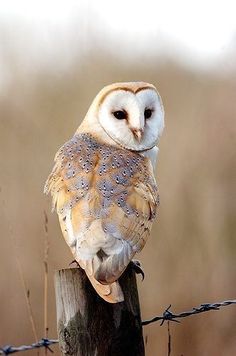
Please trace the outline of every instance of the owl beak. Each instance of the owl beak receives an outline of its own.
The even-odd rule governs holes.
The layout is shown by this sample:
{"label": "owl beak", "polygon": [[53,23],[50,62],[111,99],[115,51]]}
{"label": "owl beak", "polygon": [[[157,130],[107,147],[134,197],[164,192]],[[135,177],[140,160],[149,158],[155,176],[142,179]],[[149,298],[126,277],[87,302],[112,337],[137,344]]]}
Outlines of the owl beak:
{"label": "owl beak", "polygon": [[142,140],[144,130],[142,129],[134,129],[132,130],[134,137],[135,135],[135,139],[139,142],[141,142],[141,138]]}

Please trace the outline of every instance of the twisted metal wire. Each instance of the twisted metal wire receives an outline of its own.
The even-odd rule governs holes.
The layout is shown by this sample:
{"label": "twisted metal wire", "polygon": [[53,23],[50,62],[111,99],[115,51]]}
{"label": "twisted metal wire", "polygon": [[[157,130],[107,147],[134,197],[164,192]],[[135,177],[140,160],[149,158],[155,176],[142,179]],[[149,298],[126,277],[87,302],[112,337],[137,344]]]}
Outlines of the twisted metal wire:
{"label": "twisted metal wire", "polygon": [[23,351],[25,351],[33,349],[37,349],[43,347],[44,347],[52,353],[53,353],[53,350],[49,347],[50,345],[58,343],[58,340],[54,339],[51,339],[43,338],[37,342],[30,345],[23,345],[18,347],[10,346],[12,345],[7,345],[3,347],[0,347],[0,354],[7,355],[18,352]]}
{"label": "twisted metal wire", "polygon": [[[157,321],[161,321],[160,325],[163,325],[165,321],[171,321],[179,323],[180,322],[178,319],[205,312],[212,310],[220,310],[220,308],[231,305],[236,304],[236,299],[232,300],[227,300],[222,302],[214,303],[206,303],[202,304],[198,307],[194,307],[189,311],[182,312],[178,314],[173,313],[170,309],[171,305],[163,312],[162,316],[157,316],[149,320],[142,321],[142,325],[145,326]],[[37,342],[30,345],[24,345],[16,347],[9,345],[3,346],[5,347],[0,347],[0,354],[7,355],[18,352],[23,351],[44,347],[48,350],[53,353],[53,350],[49,346],[60,342],[56,339],[51,339],[43,338]]]}
{"label": "twisted metal wire", "polygon": [[229,300],[217,303],[206,303],[202,304],[198,307],[193,307],[191,311],[182,312],[178,314],[173,313],[170,309],[171,305],[163,312],[162,316],[157,316],[153,318],[148,320],[142,321],[142,325],[144,326],[152,323],[157,321],[161,321],[160,325],[162,326],[163,325],[165,321],[171,321],[179,323],[180,321],[176,319],[178,319],[205,312],[212,310],[220,310],[221,307],[227,306],[231,305],[236,304],[236,299],[232,300]]}

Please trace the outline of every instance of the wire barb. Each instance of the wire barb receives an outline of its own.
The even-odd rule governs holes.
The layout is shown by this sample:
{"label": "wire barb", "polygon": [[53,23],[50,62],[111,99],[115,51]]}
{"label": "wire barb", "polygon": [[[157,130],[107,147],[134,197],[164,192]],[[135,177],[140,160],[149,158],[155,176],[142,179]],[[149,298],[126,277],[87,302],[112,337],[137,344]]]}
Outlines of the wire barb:
{"label": "wire barb", "polygon": [[37,349],[43,347],[44,347],[52,353],[53,353],[53,350],[49,347],[50,345],[58,343],[58,340],[56,339],[51,339],[43,338],[37,342],[30,345],[23,345],[18,347],[10,346],[12,345],[7,345],[3,347],[0,347],[0,354],[4,355],[8,355],[14,353],[22,351],[25,351],[33,349]]}
{"label": "wire barb", "polygon": [[[231,305],[236,304],[236,299],[232,300],[227,300],[222,302],[216,303],[204,303],[197,307],[193,307],[192,310],[175,314],[170,310],[171,306],[170,304],[167,309],[163,312],[162,316],[157,316],[149,320],[142,321],[142,326],[148,325],[152,323],[157,321],[161,321],[160,325],[162,326],[166,320],[169,323],[171,321],[179,323],[180,321],[175,319],[182,318],[208,311],[213,310],[218,310],[222,307]],[[30,345],[24,345],[16,347],[9,345],[3,346],[5,347],[0,347],[0,355],[7,355],[18,352],[41,348],[44,347],[49,351],[53,353],[53,350],[49,346],[60,342],[56,339],[43,338],[37,342]],[[169,356],[171,350],[169,345]],[[169,344],[170,342],[170,334],[169,336]]]}
{"label": "wire barb", "polygon": [[166,320],[167,321],[180,322],[178,319],[205,312],[212,310],[220,310],[220,308],[226,306],[236,304],[236,299],[232,300],[227,300],[222,302],[216,303],[204,303],[202,304],[198,307],[193,307],[192,310],[176,314],[171,311],[170,312],[171,305],[163,312],[162,316],[157,316],[149,320],[146,320],[142,322],[142,326],[148,325],[152,323],[157,321],[161,321],[160,325],[162,326]]}

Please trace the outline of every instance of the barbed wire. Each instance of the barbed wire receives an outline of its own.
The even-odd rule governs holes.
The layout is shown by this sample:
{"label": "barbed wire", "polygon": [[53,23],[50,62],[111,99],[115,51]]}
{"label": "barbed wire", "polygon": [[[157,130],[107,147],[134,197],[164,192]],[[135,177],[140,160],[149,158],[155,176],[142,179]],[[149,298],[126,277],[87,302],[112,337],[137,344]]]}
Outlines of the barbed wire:
{"label": "barbed wire", "polygon": [[160,325],[162,326],[163,325],[165,321],[171,321],[179,323],[180,321],[175,319],[178,319],[205,312],[213,310],[220,310],[221,307],[227,306],[231,305],[236,304],[236,299],[232,300],[229,300],[217,303],[206,303],[202,304],[198,307],[193,307],[191,311],[182,312],[178,314],[173,313],[170,309],[171,305],[163,312],[162,316],[157,316],[149,320],[142,321],[142,325],[144,326],[157,321],[161,321]]}
{"label": "barbed wire", "polygon": [[[236,299],[232,300],[227,300],[222,302],[214,303],[206,303],[202,304],[198,307],[194,307],[189,311],[182,312],[178,314],[173,313],[170,309],[171,305],[163,312],[162,316],[157,316],[149,320],[142,321],[142,325],[145,326],[157,321],[161,321],[160,325],[162,326],[166,320],[169,322],[171,321],[179,323],[180,321],[176,319],[178,319],[205,312],[213,310],[220,310],[220,308],[231,305],[236,304]],[[18,352],[41,348],[43,347],[53,353],[53,350],[49,346],[60,342],[56,339],[43,338],[37,342],[30,345],[24,345],[16,347],[9,345],[3,346],[5,347],[0,347],[0,354],[7,355]]]}
{"label": "barbed wire", "polygon": [[18,352],[23,351],[25,351],[33,349],[37,349],[43,347],[50,351],[52,354],[53,352],[53,351],[49,346],[53,344],[55,344],[59,342],[57,339],[51,339],[43,338],[37,342],[30,345],[23,345],[18,347],[10,346],[12,345],[7,345],[3,347],[0,347],[0,354],[7,355]]}

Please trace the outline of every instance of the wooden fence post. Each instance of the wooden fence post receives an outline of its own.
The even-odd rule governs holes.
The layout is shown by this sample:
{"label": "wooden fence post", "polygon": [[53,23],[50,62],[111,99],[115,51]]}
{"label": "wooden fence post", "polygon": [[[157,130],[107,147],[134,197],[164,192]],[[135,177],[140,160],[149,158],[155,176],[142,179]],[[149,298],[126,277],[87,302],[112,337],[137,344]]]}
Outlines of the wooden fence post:
{"label": "wooden fence post", "polygon": [[59,341],[59,345],[62,355],[79,356],[143,356],[145,355],[138,295],[135,272],[129,265],[120,279],[120,283],[124,292],[125,302],[114,304],[107,303],[98,296],[91,285],[83,270],[78,268],[63,269],[56,272],[55,277],[55,283],[57,314],[57,322]]}

